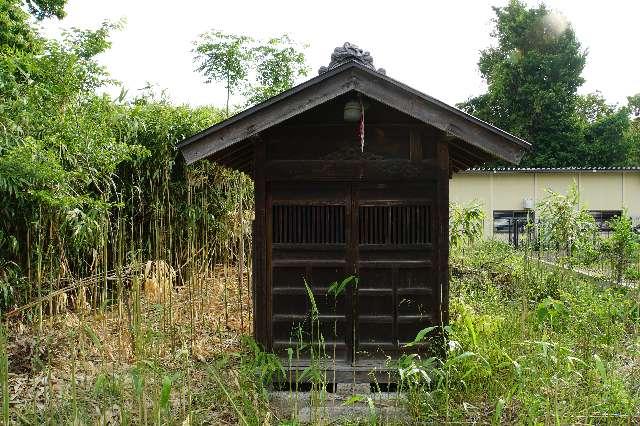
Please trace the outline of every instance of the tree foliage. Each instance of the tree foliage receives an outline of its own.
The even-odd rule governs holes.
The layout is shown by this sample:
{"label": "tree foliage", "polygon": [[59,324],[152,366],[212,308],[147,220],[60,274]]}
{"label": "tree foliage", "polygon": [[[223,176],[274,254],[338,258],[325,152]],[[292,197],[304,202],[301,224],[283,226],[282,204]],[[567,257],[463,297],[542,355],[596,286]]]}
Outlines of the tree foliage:
{"label": "tree foliage", "polygon": [[627,152],[627,156],[625,165],[632,166],[640,166],[640,94],[636,94],[636,95],[628,97],[628,104],[627,106],[633,118],[630,123],[626,131],[624,136]]}
{"label": "tree foliage", "polygon": [[21,2],[18,0],[3,0],[0,4],[0,50],[4,53],[13,52],[17,54],[24,51],[28,51],[33,52],[38,50],[41,41],[32,27],[28,23],[29,16],[21,7]]}
{"label": "tree foliage", "polygon": [[495,14],[493,38],[497,44],[482,51],[478,65],[481,74],[488,86],[487,93],[470,99],[459,106],[467,111],[531,142],[535,150],[523,160],[522,165],[538,167],[583,166],[610,166],[625,164],[628,148],[624,135],[629,124],[628,109],[607,105],[599,93],[579,96],[577,90],[583,83],[582,73],[586,62],[586,54],[568,21],[561,15],[549,9],[543,4],[530,9],[520,0],[511,0],[505,7],[494,7]]}
{"label": "tree foliage", "polygon": [[65,209],[90,207],[98,208],[113,185],[112,178],[118,164],[144,154],[144,150],[135,144],[119,141],[113,131],[113,120],[118,117],[119,107],[106,97],[96,96],[95,89],[109,81],[105,72],[93,58],[110,46],[107,36],[110,25],[106,24],[96,31],[69,31],[62,42],[50,40],[42,41],[43,47],[41,54],[14,56],[8,54],[2,55],[3,70],[16,70],[2,89],[3,99],[0,123],[6,130],[0,140],[0,188],[13,196],[17,203],[36,203],[40,206]]}
{"label": "tree foliage", "polygon": [[61,19],[65,16],[64,8],[67,0],[26,0],[26,5],[30,13],[36,17],[36,19],[41,20],[45,18],[54,17]]}
{"label": "tree foliage", "polygon": [[578,138],[579,130],[573,118],[577,97],[577,89],[583,82],[581,74],[585,64],[586,57],[571,28],[562,17],[551,12],[543,5],[530,9],[519,0],[511,0],[507,6],[494,8],[496,15],[493,36],[498,45],[482,50],[478,69],[488,85],[488,93],[469,100],[462,107],[475,115],[534,143],[535,153],[524,161],[531,166],[562,166],[571,161],[571,147]]}
{"label": "tree foliage", "polygon": [[286,34],[278,38],[273,38],[262,44],[257,45],[253,50],[256,72],[256,84],[247,91],[248,104],[256,104],[266,100],[292,87],[297,79],[308,74],[309,69],[305,61],[305,54],[298,50],[298,46]]}
{"label": "tree foliage", "polygon": [[575,152],[575,157],[571,165],[584,166],[616,166],[625,164],[629,149],[625,136],[630,124],[628,108],[619,108],[614,105],[608,105],[600,93],[594,93],[578,97],[576,113],[576,120],[581,131],[580,138],[576,143]]}
{"label": "tree foliage", "polygon": [[252,58],[252,51],[249,44],[254,41],[249,37],[223,33],[219,31],[212,31],[201,35],[194,50],[197,70],[203,74],[207,83],[218,81],[224,82],[227,92],[226,111],[229,115],[229,106],[230,96],[246,84],[248,76],[248,65]]}
{"label": "tree foliage", "polygon": [[292,87],[296,79],[307,75],[309,70],[303,50],[305,46],[300,46],[286,34],[263,41],[249,37],[225,33],[214,30],[200,36],[194,47],[196,69],[205,76],[205,81],[209,83],[215,81],[224,82],[227,90],[227,116],[229,112],[229,104],[230,96],[242,90],[246,100],[246,106],[258,103]]}

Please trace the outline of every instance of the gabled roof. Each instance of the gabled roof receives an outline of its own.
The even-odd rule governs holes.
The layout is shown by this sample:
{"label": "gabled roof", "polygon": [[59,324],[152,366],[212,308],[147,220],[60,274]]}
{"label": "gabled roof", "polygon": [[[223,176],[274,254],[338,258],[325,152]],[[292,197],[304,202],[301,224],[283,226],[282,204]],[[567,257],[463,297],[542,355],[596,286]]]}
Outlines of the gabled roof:
{"label": "gabled roof", "polygon": [[467,167],[498,159],[517,164],[525,152],[532,147],[529,143],[458,109],[420,92],[354,60],[345,63],[227,119],[196,134],[177,145],[188,164],[206,158],[216,159],[221,153],[242,148],[243,143],[250,143],[249,139],[263,131],[348,92],[355,91],[441,130],[451,136],[451,141],[463,151],[469,149],[477,159],[475,164],[467,164]]}

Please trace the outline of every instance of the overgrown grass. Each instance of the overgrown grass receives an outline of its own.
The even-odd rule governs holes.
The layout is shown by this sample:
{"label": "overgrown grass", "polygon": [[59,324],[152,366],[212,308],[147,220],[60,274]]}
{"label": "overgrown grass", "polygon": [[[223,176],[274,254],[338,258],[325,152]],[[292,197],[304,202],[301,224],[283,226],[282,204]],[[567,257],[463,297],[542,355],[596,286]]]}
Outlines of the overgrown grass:
{"label": "overgrown grass", "polygon": [[[620,286],[606,286],[582,279],[568,270],[550,268],[499,242],[487,241],[464,249],[464,263],[457,249],[452,254],[451,315],[445,359],[406,357],[398,362],[411,422],[444,423],[472,422],[487,423],[635,423],[640,417],[640,297],[636,289]],[[162,329],[169,308],[140,295],[138,313],[120,318],[117,305],[94,313],[67,313],[50,317],[40,333],[36,324],[8,323],[8,377],[2,387],[8,391],[10,422],[26,424],[104,423],[135,424],[275,424],[293,421],[278,417],[269,407],[266,383],[281,371],[274,356],[263,352],[245,336],[250,333],[238,320],[243,304],[235,301],[241,292],[226,293],[224,284],[210,279],[199,292],[183,288],[174,295],[171,304],[172,328]],[[193,305],[199,306],[195,320],[191,319]],[[230,319],[228,327],[224,320],[225,305]],[[374,411],[367,422],[377,422]],[[326,398],[314,402],[321,405]]]}
{"label": "overgrown grass", "polygon": [[430,360],[419,363],[429,374],[432,382],[411,388],[411,411],[421,420],[449,422],[469,421],[523,423],[568,423],[635,422],[640,414],[640,371],[638,323],[638,290],[621,287],[600,287],[596,284],[583,281],[568,271],[550,269],[533,261],[500,242],[488,241],[466,251],[464,261],[454,251],[452,258],[454,273],[451,285],[451,324],[449,328],[448,355],[446,361]]}

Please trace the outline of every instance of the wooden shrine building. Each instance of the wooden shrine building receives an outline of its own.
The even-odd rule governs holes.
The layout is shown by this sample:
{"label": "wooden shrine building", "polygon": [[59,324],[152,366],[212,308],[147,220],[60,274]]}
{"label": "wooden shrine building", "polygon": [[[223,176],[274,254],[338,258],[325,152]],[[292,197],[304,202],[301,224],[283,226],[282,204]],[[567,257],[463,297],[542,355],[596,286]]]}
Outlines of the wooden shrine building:
{"label": "wooden shrine building", "polygon": [[[260,344],[286,358],[287,348],[296,348],[298,324],[308,330],[311,305],[304,282],[311,288],[319,314],[318,323],[330,358],[334,355],[338,381],[357,380],[368,382],[371,369],[384,370],[384,360],[416,347],[405,348],[425,326],[448,324],[448,237],[449,179],[454,172],[497,160],[516,164],[531,145],[522,140],[386,76],[384,70],[375,70],[370,54],[348,43],[334,50],[329,67],[322,67],[318,76],[207,129],[183,142],[179,147],[187,163],[209,159],[253,176],[255,187],[255,217],[253,243],[254,335]],[[330,284],[350,276],[358,276],[358,285],[349,285],[344,293],[335,299],[326,293]],[[309,363],[303,359],[296,367],[303,368]]]}

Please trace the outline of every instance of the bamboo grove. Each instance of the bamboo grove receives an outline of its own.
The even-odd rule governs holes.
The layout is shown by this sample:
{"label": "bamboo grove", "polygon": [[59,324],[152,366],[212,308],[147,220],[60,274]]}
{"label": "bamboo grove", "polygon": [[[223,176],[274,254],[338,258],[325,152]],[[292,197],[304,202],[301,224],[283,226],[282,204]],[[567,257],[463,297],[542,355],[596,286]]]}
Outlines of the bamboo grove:
{"label": "bamboo grove", "polygon": [[[44,39],[28,24],[26,15],[14,1],[0,6],[0,14],[24,25],[14,27],[14,34],[3,34],[1,62],[0,111],[0,307],[3,317],[19,316],[41,322],[44,315],[67,309],[99,308],[114,304],[126,304],[135,280],[141,280],[142,290],[169,296],[159,285],[178,287],[200,282],[193,277],[210,275],[215,265],[224,265],[225,274],[234,266],[240,277],[230,291],[246,295],[249,291],[247,275],[250,262],[248,251],[252,210],[252,185],[249,177],[206,163],[187,169],[175,149],[177,142],[225,117],[223,112],[213,107],[193,108],[173,105],[149,88],[132,98],[124,93],[114,100],[96,89],[114,83],[95,57],[110,47],[109,33],[118,26],[106,23],[96,31],[69,30],[61,41]],[[240,307],[244,315],[250,314],[249,306]],[[243,326],[249,323],[243,315]]]}

